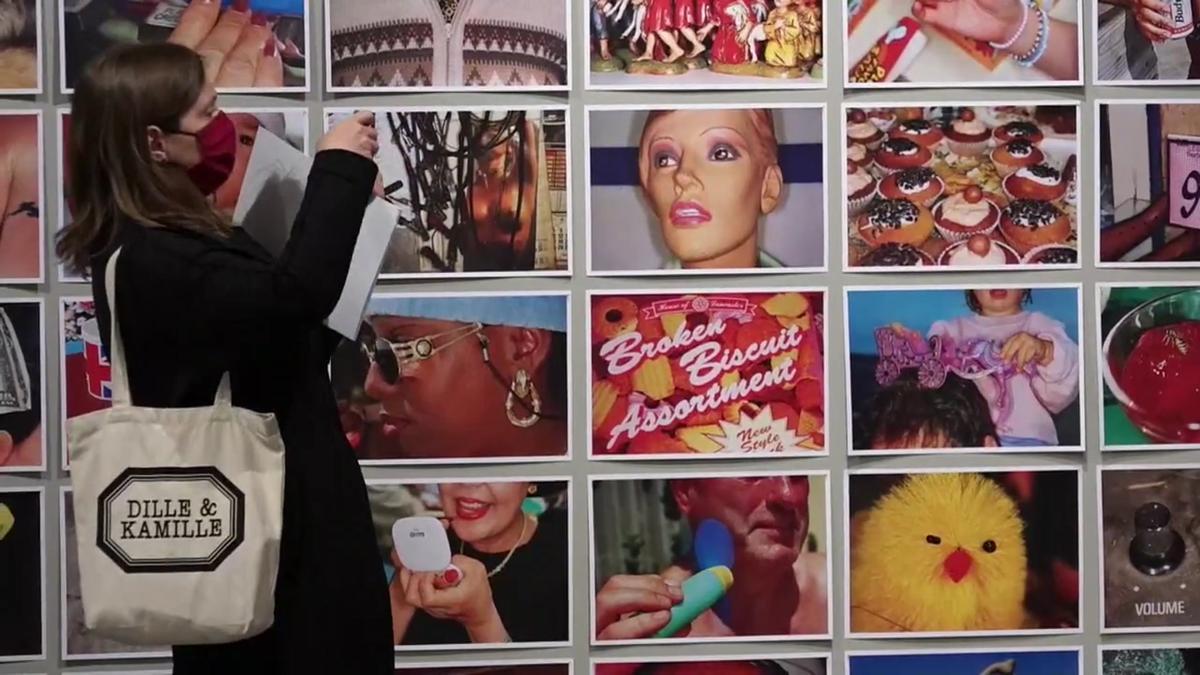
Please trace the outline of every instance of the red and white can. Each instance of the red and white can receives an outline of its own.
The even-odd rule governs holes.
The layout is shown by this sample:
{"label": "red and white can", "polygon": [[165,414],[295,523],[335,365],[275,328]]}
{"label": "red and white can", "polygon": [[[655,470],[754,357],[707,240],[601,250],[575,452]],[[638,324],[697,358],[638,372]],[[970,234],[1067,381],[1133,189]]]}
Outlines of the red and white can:
{"label": "red and white can", "polygon": [[97,399],[108,401],[112,399],[111,386],[111,366],[107,352],[102,345],[98,321],[93,318],[84,322],[81,327],[81,331],[84,342],[86,376],[88,391],[91,396]]}
{"label": "red and white can", "polygon": [[1167,0],[1167,4],[1169,16],[1171,39],[1179,39],[1190,35],[1194,29],[1192,0]]}

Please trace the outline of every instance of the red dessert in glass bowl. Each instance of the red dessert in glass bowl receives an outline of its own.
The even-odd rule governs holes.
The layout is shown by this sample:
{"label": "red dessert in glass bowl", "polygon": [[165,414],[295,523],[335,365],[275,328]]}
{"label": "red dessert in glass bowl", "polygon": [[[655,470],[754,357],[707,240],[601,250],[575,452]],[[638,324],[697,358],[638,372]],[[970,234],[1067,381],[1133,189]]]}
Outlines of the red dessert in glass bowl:
{"label": "red dessert in glass bowl", "polygon": [[1157,443],[1200,444],[1200,287],[1179,291],[1151,301],[1133,309],[1113,326],[1102,346],[1104,379],[1131,422]]}

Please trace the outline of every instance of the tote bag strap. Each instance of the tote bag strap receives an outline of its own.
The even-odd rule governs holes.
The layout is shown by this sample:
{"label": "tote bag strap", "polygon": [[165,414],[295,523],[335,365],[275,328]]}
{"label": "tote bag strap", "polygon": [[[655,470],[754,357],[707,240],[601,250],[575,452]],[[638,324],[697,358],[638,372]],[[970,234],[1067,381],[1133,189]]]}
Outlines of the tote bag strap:
{"label": "tote bag strap", "polygon": [[[116,298],[116,263],[122,249],[118,248],[111,256],[106,264],[105,277],[106,296],[110,313],[111,332],[110,337],[110,355],[112,404],[113,408],[132,406],[129,383],[120,331]],[[214,406],[223,409],[231,408],[232,403],[230,376],[227,371],[222,377],[214,399]]]}

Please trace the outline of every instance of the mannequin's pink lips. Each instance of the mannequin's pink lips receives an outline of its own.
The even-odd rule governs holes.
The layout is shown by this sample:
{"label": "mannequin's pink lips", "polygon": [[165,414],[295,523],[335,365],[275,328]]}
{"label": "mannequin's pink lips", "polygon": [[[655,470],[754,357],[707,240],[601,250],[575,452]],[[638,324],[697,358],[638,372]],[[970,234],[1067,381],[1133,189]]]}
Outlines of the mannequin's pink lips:
{"label": "mannequin's pink lips", "polygon": [[456,518],[460,520],[473,521],[483,518],[489,511],[491,507],[490,504],[477,500],[468,498],[458,498],[455,502]]}
{"label": "mannequin's pink lips", "polygon": [[674,226],[684,228],[698,227],[711,221],[712,216],[701,204],[691,201],[681,201],[673,204],[670,214],[671,221]]}

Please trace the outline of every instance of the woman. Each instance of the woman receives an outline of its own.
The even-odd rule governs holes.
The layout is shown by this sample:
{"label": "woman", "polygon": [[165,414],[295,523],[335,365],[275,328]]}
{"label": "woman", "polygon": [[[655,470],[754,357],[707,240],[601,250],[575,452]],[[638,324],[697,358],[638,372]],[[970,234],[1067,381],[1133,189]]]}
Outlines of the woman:
{"label": "woman", "polygon": [[760,220],[780,206],[784,184],[772,114],[768,109],[717,109],[651,110],[642,130],[639,151],[639,175],[643,192],[660,225],[662,237],[673,258],[667,268],[704,269],[739,269],[783,266],[758,248]]}
{"label": "woman", "polygon": [[[345,428],[363,459],[419,459],[484,458],[565,455],[567,446],[567,309],[564,295],[508,297],[489,296],[373,298],[368,308],[373,363],[363,371],[340,350],[333,366],[335,381],[355,383],[348,389],[360,389],[342,397],[367,403],[344,411]],[[388,352],[375,349],[381,339],[389,345]],[[359,345],[346,343],[346,349],[358,354]]]}
{"label": "woman", "polygon": [[471,643],[553,642],[569,640],[569,603],[568,526],[566,509],[526,503],[534,499],[550,501],[567,483],[494,482],[490,483],[442,483],[438,487],[453,556],[451,562],[461,570],[463,576],[452,586],[440,573],[426,572],[414,573],[404,568],[393,550],[390,557],[396,572],[390,586],[394,640],[397,645],[447,645]]}
{"label": "woman", "polygon": [[232,229],[211,203],[211,194],[226,180],[234,162],[236,138],[232,122],[220,110],[200,58],[186,47],[167,44],[120,47],[92,63],[76,87],[71,114],[70,164],[75,209],[73,221],[58,237],[57,254],[76,273],[89,271],[104,347],[109,345],[112,309],[107,305],[104,270],[112,253],[120,247],[115,293],[134,406],[181,407],[210,405],[222,373],[230,372],[234,405],[276,414],[286,449],[283,526],[274,626],[261,634],[233,644],[174,647],[174,673],[393,673],[389,613],[361,470],[339,429],[326,367],[336,336],[321,326],[340,294],[377,170],[372,158],[379,148],[369,113],[361,113],[333,128],[318,144],[300,213],[279,261],[240,230]]}

